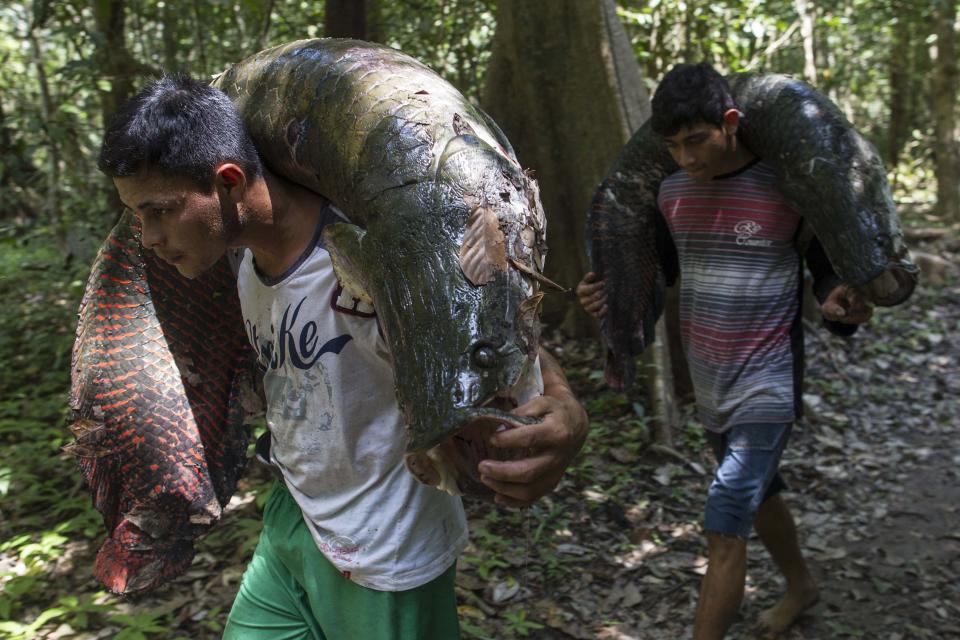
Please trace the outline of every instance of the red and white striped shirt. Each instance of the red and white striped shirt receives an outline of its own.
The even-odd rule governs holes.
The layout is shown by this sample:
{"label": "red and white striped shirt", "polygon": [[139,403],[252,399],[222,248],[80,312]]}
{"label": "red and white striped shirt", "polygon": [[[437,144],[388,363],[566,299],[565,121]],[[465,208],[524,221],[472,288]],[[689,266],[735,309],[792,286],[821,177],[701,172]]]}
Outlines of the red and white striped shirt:
{"label": "red and white striped shirt", "polygon": [[680,293],[681,330],[701,420],[712,431],[722,432],[734,424],[752,422],[792,422],[795,418],[795,357],[790,336],[798,317],[801,262],[794,240],[801,218],[774,187],[775,175],[770,167],[758,161],[705,183],[694,182],[683,169],[669,176],[662,184],[657,199],[677,249],[681,276]]}

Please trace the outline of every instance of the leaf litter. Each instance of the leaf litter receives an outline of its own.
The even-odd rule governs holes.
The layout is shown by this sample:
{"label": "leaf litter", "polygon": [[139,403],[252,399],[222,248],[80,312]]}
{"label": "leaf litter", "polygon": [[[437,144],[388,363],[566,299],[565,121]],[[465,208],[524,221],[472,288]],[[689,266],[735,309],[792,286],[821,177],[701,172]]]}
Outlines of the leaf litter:
{"label": "leaf litter", "polygon": [[[821,601],[783,636],[787,640],[861,638],[888,640],[960,637],[960,458],[956,444],[960,437],[960,279],[954,267],[946,284],[935,288],[921,285],[906,306],[882,310],[850,340],[835,337],[818,327],[807,327],[806,418],[795,428],[781,467],[791,489],[785,495],[797,520],[802,545],[821,587]],[[699,582],[707,566],[701,528],[703,501],[715,465],[689,407],[684,407],[685,427],[674,435],[674,447],[686,461],[650,449],[651,426],[637,398],[612,393],[601,384],[602,358],[596,345],[554,338],[548,346],[558,356],[591,417],[591,434],[584,449],[555,492],[525,510],[504,509],[485,502],[467,503],[472,543],[458,562],[456,589],[464,638],[544,638],[673,640],[690,636]],[[260,507],[252,498],[271,483],[267,471],[253,463],[222,523],[202,541],[191,571],[160,591],[127,602],[105,595],[90,577],[95,544],[80,544],[68,563],[47,569],[57,574],[47,607],[66,595],[113,607],[108,614],[93,612],[84,631],[56,618],[35,633],[38,638],[111,638],[139,615],[144,638],[218,638],[259,530]],[[755,536],[749,543],[746,594],[730,638],[749,638],[757,614],[777,601],[783,585]],[[19,623],[28,624],[44,610],[34,602],[18,612]],[[15,561],[9,554],[0,554],[0,563]]]}

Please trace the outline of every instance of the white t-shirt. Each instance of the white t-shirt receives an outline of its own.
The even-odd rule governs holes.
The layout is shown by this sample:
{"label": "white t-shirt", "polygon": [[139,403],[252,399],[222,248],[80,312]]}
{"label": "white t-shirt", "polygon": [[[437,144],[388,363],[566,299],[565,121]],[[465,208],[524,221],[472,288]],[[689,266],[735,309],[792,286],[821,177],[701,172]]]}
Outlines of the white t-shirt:
{"label": "white t-shirt", "polygon": [[346,577],[368,588],[398,592],[420,586],[444,573],[467,544],[467,526],[460,499],[419,483],[404,467],[404,425],[395,399],[392,367],[372,309],[341,292],[328,253],[320,241],[323,223],[337,221],[333,208],[327,208],[310,247],[286,273],[274,279],[257,273],[250,250],[244,251],[238,274],[238,288],[246,330],[265,375],[268,426],[271,433],[271,462],[278,466],[320,550]]}

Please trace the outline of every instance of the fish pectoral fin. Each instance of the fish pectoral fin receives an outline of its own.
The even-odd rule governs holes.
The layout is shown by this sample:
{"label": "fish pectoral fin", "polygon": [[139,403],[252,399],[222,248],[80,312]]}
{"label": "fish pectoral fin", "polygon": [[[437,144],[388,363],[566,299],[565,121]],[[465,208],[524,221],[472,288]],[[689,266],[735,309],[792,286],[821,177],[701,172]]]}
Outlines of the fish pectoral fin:
{"label": "fish pectoral fin", "polygon": [[324,244],[330,255],[336,277],[345,291],[352,296],[373,307],[373,300],[367,289],[366,282],[367,277],[362,268],[364,252],[363,240],[367,232],[358,226],[347,223],[336,223],[326,227],[323,232]]}

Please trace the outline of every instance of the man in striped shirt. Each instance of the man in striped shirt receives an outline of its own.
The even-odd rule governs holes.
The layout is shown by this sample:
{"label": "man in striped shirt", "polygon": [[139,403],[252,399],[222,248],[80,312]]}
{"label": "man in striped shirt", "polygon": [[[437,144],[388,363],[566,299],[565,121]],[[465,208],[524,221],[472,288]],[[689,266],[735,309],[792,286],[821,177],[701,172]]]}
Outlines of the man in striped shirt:
{"label": "man in striped shirt", "polygon": [[[707,65],[680,64],[666,75],[654,95],[652,122],[680,169],[662,182],[657,200],[676,252],[661,258],[674,264],[680,275],[680,327],[699,414],[720,465],[708,493],[704,527],[708,543],[709,566],[701,586],[694,630],[694,640],[722,639],[735,618],[744,590],[747,539],[753,527],[787,581],[786,594],[775,606],[761,614],[759,623],[774,638],[818,599],[818,589],[800,552],[793,517],[779,493],[785,486],[778,472],[779,460],[801,406],[802,332],[800,309],[803,264],[796,241],[800,217],[774,187],[774,172],[736,139],[740,116],[725,79]],[[826,323],[837,333],[850,334],[871,316],[872,307],[860,291],[840,283],[815,239],[805,253]],[[607,312],[603,284],[589,272],[577,288],[584,308],[599,318]]]}

